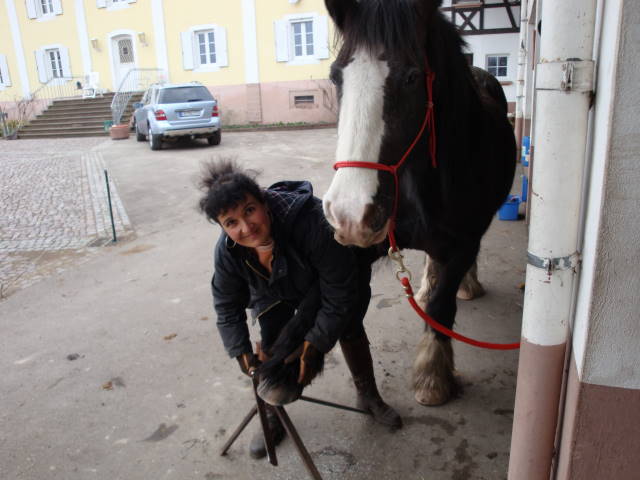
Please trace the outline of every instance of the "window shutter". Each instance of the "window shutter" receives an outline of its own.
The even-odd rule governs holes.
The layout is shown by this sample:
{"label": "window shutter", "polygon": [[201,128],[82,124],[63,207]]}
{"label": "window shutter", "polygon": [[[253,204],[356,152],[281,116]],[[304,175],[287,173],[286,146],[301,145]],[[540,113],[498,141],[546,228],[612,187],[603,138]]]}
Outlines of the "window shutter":
{"label": "window shutter", "polygon": [[185,32],[181,32],[181,38],[183,61],[183,68],[186,70],[193,70],[194,68],[193,48],[192,43],[192,38],[193,36],[191,31],[187,31]]}
{"label": "window shutter", "polygon": [[314,17],[313,27],[314,29],[314,45],[316,53],[316,57],[319,59],[325,59],[329,58],[328,26],[328,19],[326,15],[319,15]]}
{"label": "window shutter", "polygon": [[61,2],[61,0],[53,0],[53,9],[55,14],[57,15],[61,15],[63,12]]}
{"label": "window shutter", "polygon": [[5,55],[0,55],[0,70],[2,74],[2,85],[7,86],[11,86],[11,84],[9,72],[8,67],[7,60]]}
{"label": "window shutter", "polygon": [[45,54],[43,50],[37,50],[33,53],[35,53],[36,64],[38,73],[38,76],[40,83],[47,83],[49,78],[49,74],[46,65],[45,58]]}
{"label": "window shutter", "polygon": [[34,2],[34,0],[26,0],[26,6],[28,18],[32,19],[37,18],[36,6]]}
{"label": "window shutter", "polygon": [[218,26],[215,30],[215,34],[216,64],[221,67],[228,67],[227,41],[226,28]]}
{"label": "window shutter", "polygon": [[97,8],[106,8],[106,1],[108,0],[97,0]]}
{"label": "window shutter", "polygon": [[274,22],[275,36],[276,57],[276,61],[281,62],[286,62],[290,60],[289,55],[288,21],[284,20],[278,20]]}
{"label": "window shutter", "polygon": [[60,50],[60,55],[62,66],[62,76],[67,78],[72,76],[70,65],[69,52],[68,48],[62,46],[58,49]]}

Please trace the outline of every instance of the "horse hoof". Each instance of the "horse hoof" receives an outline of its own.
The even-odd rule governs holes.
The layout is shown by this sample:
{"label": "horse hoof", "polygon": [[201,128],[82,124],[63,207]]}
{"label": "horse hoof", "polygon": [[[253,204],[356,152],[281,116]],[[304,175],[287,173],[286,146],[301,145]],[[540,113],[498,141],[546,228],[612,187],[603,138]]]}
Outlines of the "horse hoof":
{"label": "horse hoof", "polygon": [[466,301],[472,300],[476,298],[482,297],[486,293],[483,287],[479,284],[476,286],[461,286],[458,290],[456,296],[458,299]]}
{"label": "horse hoof", "polygon": [[257,388],[257,392],[261,399],[273,406],[282,406],[293,402],[299,399],[302,394],[303,387],[299,383],[292,386],[288,385],[280,385],[276,386],[270,385],[267,382],[261,381]]}
{"label": "horse hoof", "polygon": [[416,392],[414,397],[417,402],[421,405],[426,406],[437,406],[442,405],[448,402],[451,398],[450,392],[446,392],[441,390],[432,391],[422,391]]}

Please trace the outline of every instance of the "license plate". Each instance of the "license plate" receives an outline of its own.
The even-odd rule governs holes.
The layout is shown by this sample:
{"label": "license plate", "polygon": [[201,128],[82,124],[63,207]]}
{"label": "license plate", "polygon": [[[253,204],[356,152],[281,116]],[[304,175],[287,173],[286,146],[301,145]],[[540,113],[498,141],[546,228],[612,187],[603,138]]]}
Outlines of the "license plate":
{"label": "license plate", "polygon": [[200,115],[200,111],[198,110],[191,110],[187,111],[180,111],[179,110],[178,115],[180,118],[191,117],[195,117]]}

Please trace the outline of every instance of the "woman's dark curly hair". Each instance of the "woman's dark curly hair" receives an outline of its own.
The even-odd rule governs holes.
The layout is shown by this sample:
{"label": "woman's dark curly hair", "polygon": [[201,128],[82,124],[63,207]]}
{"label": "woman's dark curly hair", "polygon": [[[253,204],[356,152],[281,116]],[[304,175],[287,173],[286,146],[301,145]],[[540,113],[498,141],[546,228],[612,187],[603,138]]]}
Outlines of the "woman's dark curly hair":
{"label": "woman's dark curly hair", "polygon": [[244,201],[247,195],[251,195],[261,203],[265,202],[263,191],[254,179],[256,174],[238,167],[236,163],[229,159],[219,159],[203,164],[203,172],[199,181],[199,188],[204,192],[204,196],[200,199],[199,204],[200,211],[211,221],[218,222],[218,217]]}

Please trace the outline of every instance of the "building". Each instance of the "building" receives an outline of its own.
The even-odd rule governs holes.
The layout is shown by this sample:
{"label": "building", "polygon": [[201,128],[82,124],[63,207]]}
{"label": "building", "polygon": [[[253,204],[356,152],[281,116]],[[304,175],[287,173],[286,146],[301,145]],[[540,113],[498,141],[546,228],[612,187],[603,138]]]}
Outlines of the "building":
{"label": "building", "polygon": [[461,31],[468,46],[468,59],[470,64],[484,69],[490,72],[498,79],[503,87],[509,106],[509,113],[515,112],[516,92],[516,82],[518,62],[520,22],[520,1],[502,0],[444,0],[441,9]]}
{"label": "building", "polygon": [[117,91],[133,68],[147,73],[147,77],[176,83],[198,81],[207,86],[220,101],[226,123],[241,124],[252,122],[335,122],[336,102],[326,77],[331,59],[332,28],[322,0],[244,0],[231,2],[220,0],[40,0],[5,0],[0,6],[0,102],[11,102],[57,86],[56,92],[77,89],[77,82],[85,83],[92,72],[100,87],[110,91]]}
{"label": "building", "polygon": [[[109,91],[136,87],[126,85],[132,76],[129,71],[137,68],[137,80],[179,82],[200,81],[220,100],[225,124],[292,122],[334,122],[337,114],[337,101],[332,86],[327,80],[335,36],[323,0],[184,0],[180,2],[169,0],[5,0],[0,6],[0,105],[26,97],[42,98],[77,94],[78,82],[85,85],[90,74],[100,87]],[[444,0],[443,10],[461,28],[469,45],[470,62],[494,73],[502,83],[512,110],[515,103],[515,84],[519,28],[513,19],[519,17],[519,2]],[[46,101],[36,111],[46,107]]]}

